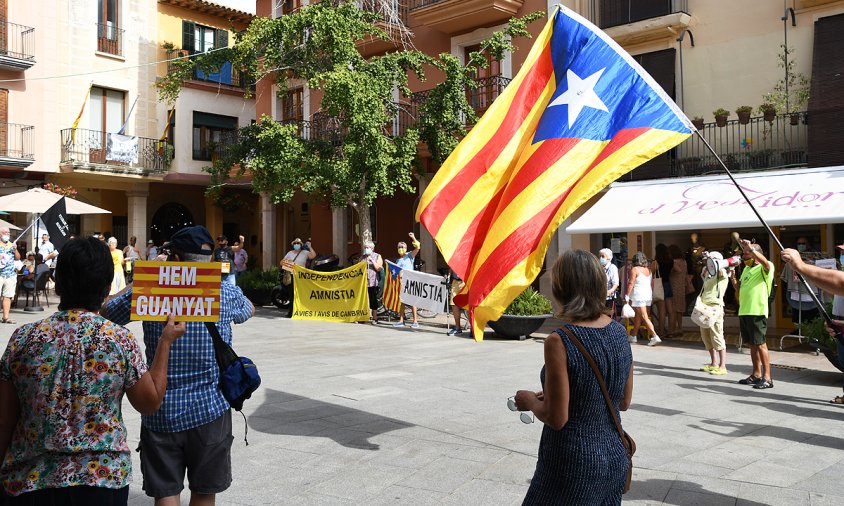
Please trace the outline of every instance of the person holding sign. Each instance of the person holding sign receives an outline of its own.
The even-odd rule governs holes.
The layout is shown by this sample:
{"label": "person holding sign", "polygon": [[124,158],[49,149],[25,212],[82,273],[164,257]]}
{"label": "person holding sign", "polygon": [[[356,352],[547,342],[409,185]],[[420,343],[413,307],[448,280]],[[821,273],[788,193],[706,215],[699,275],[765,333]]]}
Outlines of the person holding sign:
{"label": "person holding sign", "polygon": [[159,410],[167,388],[167,370],[171,346],[185,331],[185,323],[174,323],[172,316],[159,331],[157,348],[148,368],[139,345],[130,331],[103,318],[97,312],[113,281],[113,264],[109,250],[100,240],[89,237],[67,241],[56,263],[56,291],[60,297],[59,311],[43,320],[21,326],[12,336],[0,362],[0,455],[6,455],[0,478],[7,494],[14,497],[8,504],[127,504],[132,462],[127,431],[122,418],[121,404],[124,394],[135,409],[147,415]]}
{"label": "person holding sign", "polygon": [[370,239],[364,240],[364,246],[360,261],[367,261],[367,287],[368,293],[371,323],[377,324],[378,319],[377,310],[379,306],[378,296],[379,280],[380,273],[383,268],[383,259],[380,254],[374,252],[374,242]]}
{"label": "person holding sign", "polygon": [[[407,245],[404,241],[397,244],[397,251],[399,256],[396,263],[402,270],[414,271],[414,261],[421,247],[420,243],[415,237],[414,233],[411,231],[408,235],[414,250],[407,252]],[[393,326],[400,327],[405,326],[404,315],[405,304],[402,302],[399,314],[399,321]],[[413,320],[410,328],[418,328],[417,315],[417,311],[415,306],[411,306],[412,316]]]}
{"label": "person holding sign", "polygon": [[[219,387],[220,373],[216,360],[212,338],[203,321],[188,321],[185,336],[174,344],[171,353],[167,395],[158,411],[143,417],[140,437],[143,490],[159,504],[179,504],[184,478],[187,472],[192,504],[213,504],[216,494],[227,489],[232,481],[231,465],[232,424],[230,406]],[[169,250],[169,261],[206,263],[211,261],[213,240],[208,230],[201,226],[192,226],[181,229],[172,236],[165,250]],[[232,343],[231,323],[243,323],[254,314],[254,308],[239,287],[226,282],[220,282],[219,318],[216,324],[222,338],[228,345]],[[100,313],[117,324],[128,324],[132,314],[132,285],[125,290],[107,299]],[[148,363],[154,361],[153,355],[162,344],[160,338],[164,322],[156,321],[143,321],[144,338]],[[173,269],[162,268],[157,276],[161,285],[183,285],[191,277],[198,279],[199,275],[187,275],[182,267],[177,274]],[[141,268],[135,274],[135,284],[141,281]]]}

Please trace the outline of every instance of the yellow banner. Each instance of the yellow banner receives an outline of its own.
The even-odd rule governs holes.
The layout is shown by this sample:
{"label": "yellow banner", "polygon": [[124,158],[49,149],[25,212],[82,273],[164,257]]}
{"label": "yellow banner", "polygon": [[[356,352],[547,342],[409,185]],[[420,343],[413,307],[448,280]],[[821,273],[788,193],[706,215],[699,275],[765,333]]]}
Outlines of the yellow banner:
{"label": "yellow banner", "polygon": [[345,322],[368,321],[370,316],[367,287],[366,262],[361,262],[353,266],[336,272],[319,272],[306,269],[295,264],[294,269],[294,286],[293,319]]}
{"label": "yellow banner", "polygon": [[221,263],[141,261],[135,262],[135,273],[132,293],[131,320],[154,321],[165,321],[170,313],[176,316],[177,321],[192,321],[215,322],[219,320],[221,283]]}

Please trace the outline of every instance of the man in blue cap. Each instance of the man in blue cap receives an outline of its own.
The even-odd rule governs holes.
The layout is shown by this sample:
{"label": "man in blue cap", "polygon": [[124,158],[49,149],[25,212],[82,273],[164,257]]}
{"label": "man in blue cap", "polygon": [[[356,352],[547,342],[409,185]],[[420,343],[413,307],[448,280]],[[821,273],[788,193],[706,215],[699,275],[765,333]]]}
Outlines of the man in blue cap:
{"label": "man in blue cap", "polygon": [[[141,466],[143,477],[143,489],[147,495],[155,498],[156,505],[179,504],[186,472],[191,492],[190,504],[214,504],[216,494],[227,489],[231,482],[231,453],[232,427],[230,406],[219,389],[219,370],[216,362],[212,338],[203,322],[188,322],[186,334],[171,347],[165,399],[156,414],[142,417],[141,442]],[[172,236],[169,242],[170,261],[210,262],[214,243],[209,231],[200,225],[181,229]],[[254,307],[237,286],[223,282],[221,286],[220,317],[217,326],[224,341],[232,343],[231,323],[243,323],[254,314]],[[104,302],[101,314],[115,323],[126,325],[130,318],[132,293],[131,285]],[[162,323],[144,321],[143,327],[147,359],[151,365],[162,331]]]}

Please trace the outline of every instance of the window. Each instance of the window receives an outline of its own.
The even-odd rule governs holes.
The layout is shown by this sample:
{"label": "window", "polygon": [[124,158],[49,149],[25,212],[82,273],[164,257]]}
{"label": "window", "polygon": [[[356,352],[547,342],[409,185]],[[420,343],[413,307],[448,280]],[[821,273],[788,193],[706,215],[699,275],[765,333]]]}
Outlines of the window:
{"label": "window", "polygon": [[[482,54],[486,59],[488,64],[487,68],[479,68],[477,77],[478,87],[474,89],[467,90],[467,98],[470,104],[479,118],[498,96],[503,86],[500,86],[501,80],[501,62],[494,60],[488,52]],[[469,61],[470,54],[481,50],[480,45],[472,45],[464,48],[465,54],[465,62]]]}
{"label": "window", "polygon": [[280,0],[281,8],[281,15],[288,14],[294,12],[299,9],[303,6],[303,0]]}
{"label": "window", "polygon": [[232,141],[237,130],[238,122],[237,118],[201,112],[193,111],[193,160],[213,161],[218,157],[226,144]]}
{"label": "window", "polygon": [[97,50],[103,52],[116,55],[121,55],[122,51],[121,31],[119,27],[119,0],[98,0],[98,11]]}
{"label": "window", "polygon": [[119,131],[123,124],[124,116],[125,92],[97,87],[92,87],[90,97],[89,122],[90,131],[102,133],[115,133]]}
{"label": "window", "polygon": [[[189,54],[202,53],[217,48],[227,47],[229,34],[227,30],[213,28],[197,24],[191,21],[183,20],[183,34],[182,49]],[[194,79],[229,85],[233,85],[233,79],[232,66],[230,62],[226,62],[221,67],[219,71],[206,74],[199,69],[195,70]]]}
{"label": "window", "polygon": [[280,106],[281,121],[285,122],[291,122],[300,123],[304,118],[303,88],[298,88],[293,90],[289,90],[284,98],[281,99]]}

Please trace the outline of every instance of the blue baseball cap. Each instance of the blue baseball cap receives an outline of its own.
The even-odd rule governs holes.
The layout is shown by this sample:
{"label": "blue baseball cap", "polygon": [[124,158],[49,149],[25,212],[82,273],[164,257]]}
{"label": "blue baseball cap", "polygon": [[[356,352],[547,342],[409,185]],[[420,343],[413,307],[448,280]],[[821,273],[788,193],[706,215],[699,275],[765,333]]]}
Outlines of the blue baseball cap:
{"label": "blue baseball cap", "polygon": [[211,249],[203,249],[203,245],[213,246],[214,241],[209,231],[203,226],[197,225],[184,228],[176,232],[170,239],[170,245],[173,250],[186,253],[199,254],[211,254]]}

